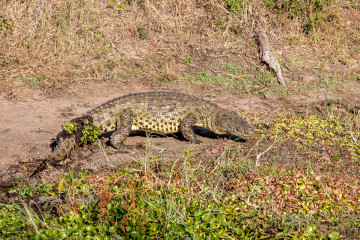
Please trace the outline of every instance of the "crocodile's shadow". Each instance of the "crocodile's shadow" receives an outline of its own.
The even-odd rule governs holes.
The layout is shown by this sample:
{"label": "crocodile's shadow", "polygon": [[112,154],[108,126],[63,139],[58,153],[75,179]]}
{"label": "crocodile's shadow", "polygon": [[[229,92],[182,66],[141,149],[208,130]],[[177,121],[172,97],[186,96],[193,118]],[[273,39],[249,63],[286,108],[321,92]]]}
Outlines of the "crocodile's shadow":
{"label": "crocodile's shadow", "polygon": [[[238,142],[246,142],[246,139],[232,135],[219,135],[212,132],[204,128],[198,127],[193,127],[195,134],[204,137],[211,139],[229,139]],[[171,134],[160,134],[152,133],[150,134],[144,131],[137,131],[139,132],[131,133],[130,136],[138,136],[145,137],[149,136],[157,138],[173,137],[178,140],[181,141],[188,141],[180,132]],[[52,142],[51,141],[50,147],[51,147],[53,151],[57,144],[55,138],[51,138]],[[113,132],[103,133],[99,138],[100,138],[104,137],[109,139]],[[110,140],[106,141],[106,145],[110,145]]]}
{"label": "crocodile's shadow", "polygon": [[198,127],[193,127],[194,130],[196,134],[200,136],[209,138],[213,139],[217,139],[221,138],[228,139],[239,142],[246,142],[246,139],[239,137],[238,137],[234,135],[219,135],[212,132],[204,128]]}
{"label": "crocodile's shadow", "polygon": [[[212,132],[204,128],[198,127],[193,127],[195,134],[204,137],[212,139],[218,139],[222,138],[224,139],[228,139],[239,142],[246,142],[246,139],[232,135],[219,135]],[[132,136],[138,136],[145,137],[149,136],[158,138],[173,137],[178,140],[181,141],[188,141],[180,132],[171,134],[162,134],[152,133],[150,134],[144,131],[138,131],[138,132],[130,134],[130,138]],[[110,133],[104,133],[99,137],[110,138],[112,132],[108,132]],[[109,142],[106,143],[109,144]]]}

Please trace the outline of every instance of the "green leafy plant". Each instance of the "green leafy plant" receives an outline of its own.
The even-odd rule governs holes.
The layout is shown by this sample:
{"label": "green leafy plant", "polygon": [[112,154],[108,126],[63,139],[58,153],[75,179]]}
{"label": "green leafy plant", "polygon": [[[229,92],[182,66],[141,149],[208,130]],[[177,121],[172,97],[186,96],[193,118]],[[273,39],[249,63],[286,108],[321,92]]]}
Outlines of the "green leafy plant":
{"label": "green leafy plant", "polygon": [[[347,174],[343,179],[328,174],[320,176],[311,169],[284,169],[283,165],[278,166],[265,163],[257,167],[243,154],[244,146],[230,145],[222,148],[216,156],[210,158],[206,155],[192,152],[191,148],[185,149],[183,155],[170,162],[160,164],[156,159],[157,150],[153,151],[148,137],[144,161],[133,161],[126,165],[120,166],[119,171],[108,176],[83,173],[75,174],[70,172],[59,179],[57,185],[52,187],[39,183],[36,191],[30,186],[11,193],[30,198],[36,194],[51,196],[51,203],[36,206],[34,211],[26,203],[20,204],[0,205],[0,232],[3,238],[14,238],[20,236],[25,239],[179,239],[183,238],[196,239],[338,239],[344,234],[336,228],[345,228],[345,232],[360,228],[359,212],[358,188]],[[269,135],[273,135],[273,126],[270,126]],[[45,208],[50,204],[51,210]],[[324,221],[330,224],[323,225]]]}
{"label": "green leafy plant", "polygon": [[94,126],[91,122],[85,121],[82,124],[84,125],[79,129],[79,127],[77,123],[75,122],[66,122],[64,126],[63,125],[63,130],[70,134],[73,134],[78,131],[78,129],[81,130],[81,136],[80,143],[78,144],[82,144],[86,142],[93,142],[102,134],[100,130]]}
{"label": "green leafy plant", "polygon": [[97,128],[91,123],[85,123],[84,125],[84,129],[82,131],[82,138],[80,139],[80,143],[89,142],[93,142],[98,139],[98,137],[102,134],[100,130]]}
{"label": "green leafy plant", "polygon": [[65,125],[63,126],[63,130],[70,134],[71,134],[77,131],[77,123],[73,122],[65,122]]}
{"label": "green leafy plant", "polygon": [[351,159],[357,162],[360,158],[360,148],[358,143],[360,140],[360,130],[347,127],[342,123],[340,122],[335,114],[328,114],[327,119],[323,119],[319,116],[311,115],[313,116],[307,116],[292,114],[289,115],[279,114],[272,124],[271,130],[264,133],[264,136],[270,134],[272,139],[279,141],[284,141],[291,140],[298,148],[310,151],[313,154],[321,154],[322,151],[330,151],[336,160],[346,160]]}

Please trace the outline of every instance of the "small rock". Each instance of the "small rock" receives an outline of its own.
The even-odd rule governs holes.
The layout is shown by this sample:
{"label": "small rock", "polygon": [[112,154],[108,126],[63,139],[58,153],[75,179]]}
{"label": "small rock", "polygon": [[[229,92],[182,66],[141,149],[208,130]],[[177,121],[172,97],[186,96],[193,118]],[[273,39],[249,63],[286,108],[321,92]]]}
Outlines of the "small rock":
{"label": "small rock", "polygon": [[315,81],[313,80],[315,79],[311,76],[304,76],[302,79],[303,82],[308,83]]}

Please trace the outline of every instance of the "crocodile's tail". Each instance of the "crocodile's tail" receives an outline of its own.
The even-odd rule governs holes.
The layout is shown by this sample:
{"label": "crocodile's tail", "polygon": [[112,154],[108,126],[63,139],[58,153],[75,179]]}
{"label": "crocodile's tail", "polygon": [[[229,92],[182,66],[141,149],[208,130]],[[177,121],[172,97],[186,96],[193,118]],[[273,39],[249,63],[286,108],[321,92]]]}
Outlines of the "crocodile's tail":
{"label": "crocodile's tail", "polygon": [[59,133],[56,138],[56,146],[53,152],[46,158],[43,161],[40,165],[31,175],[31,177],[35,175],[41,171],[45,168],[48,162],[53,161],[59,161],[64,159],[70,156],[71,152],[80,144],[83,136],[83,131],[86,124],[93,121],[92,117],[87,115],[88,116],[79,117],[71,120],[70,122],[77,126],[76,130],[70,133],[68,131],[64,130]]}
{"label": "crocodile's tail", "polygon": [[67,138],[62,139],[59,135],[61,135],[62,131],[58,136],[56,141],[57,144],[53,152],[45,159],[43,161],[36,170],[32,173],[30,177],[34,176],[41,171],[44,170],[48,162],[53,161],[59,161],[64,159],[70,155],[72,151],[77,145],[76,141],[76,137],[74,134],[66,137]]}

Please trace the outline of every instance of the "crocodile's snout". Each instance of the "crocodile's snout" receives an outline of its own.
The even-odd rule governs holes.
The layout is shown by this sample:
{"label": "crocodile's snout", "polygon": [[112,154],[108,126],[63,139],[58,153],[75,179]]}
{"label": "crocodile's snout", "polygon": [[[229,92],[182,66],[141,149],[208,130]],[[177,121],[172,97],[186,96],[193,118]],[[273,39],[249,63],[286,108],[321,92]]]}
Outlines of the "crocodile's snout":
{"label": "crocodile's snout", "polygon": [[236,128],[236,132],[233,133],[238,133],[240,136],[240,134],[244,136],[250,136],[254,134],[255,134],[255,132],[253,128],[247,123],[244,121],[243,120],[241,125],[240,123]]}

